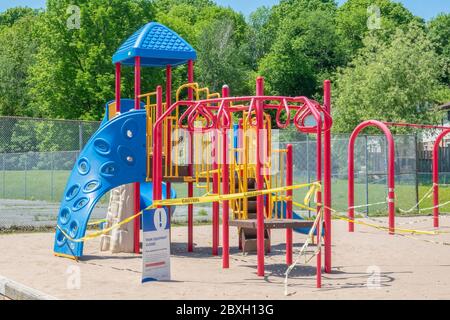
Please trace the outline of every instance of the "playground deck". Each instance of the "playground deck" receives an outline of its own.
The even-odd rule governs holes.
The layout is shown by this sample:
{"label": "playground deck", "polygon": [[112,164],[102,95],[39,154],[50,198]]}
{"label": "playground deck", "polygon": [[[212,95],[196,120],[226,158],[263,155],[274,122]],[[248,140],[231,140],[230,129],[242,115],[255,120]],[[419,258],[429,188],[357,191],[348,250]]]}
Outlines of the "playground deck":
{"label": "playground deck", "polygon": [[[195,228],[194,239],[196,246],[195,253],[186,253],[186,227],[173,228],[172,263],[172,281],[140,285],[141,257],[130,254],[111,255],[99,253],[97,240],[86,243],[84,260],[79,263],[66,259],[56,258],[48,249],[54,238],[53,233],[0,235],[0,275],[59,298],[68,299],[259,299],[450,299],[450,260],[449,247],[399,236],[389,236],[386,232],[357,225],[355,234],[347,233],[347,223],[333,220],[334,233],[333,244],[333,274],[324,276],[322,289],[315,289],[315,259],[307,266],[299,266],[291,274],[289,281],[289,297],[284,296],[284,273],[286,269],[284,251],[284,230],[273,230],[272,235],[272,252],[267,258],[266,278],[256,276],[256,255],[243,256],[237,249],[237,232],[230,232],[231,253],[230,270],[221,270],[221,257],[211,257],[211,226],[200,226]],[[431,217],[399,218],[396,223],[428,219],[428,221],[400,227],[431,230]],[[71,280],[69,272],[73,272],[72,266],[80,266],[81,286],[78,290],[66,289]],[[381,284],[380,289],[368,289],[367,282],[376,268],[380,270]],[[417,239],[450,242],[450,233],[437,236],[413,236]],[[295,254],[306,236],[294,234]],[[442,231],[450,231],[450,216],[442,217]]]}

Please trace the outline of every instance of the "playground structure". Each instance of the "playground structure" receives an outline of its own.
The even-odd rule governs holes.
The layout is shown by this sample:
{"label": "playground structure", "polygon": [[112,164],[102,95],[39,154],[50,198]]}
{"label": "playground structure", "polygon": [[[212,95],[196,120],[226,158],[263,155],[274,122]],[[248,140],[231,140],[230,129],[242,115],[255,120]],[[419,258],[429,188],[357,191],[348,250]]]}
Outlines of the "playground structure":
{"label": "playground structure", "polygon": [[[265,96],[263,77],[256,79],[256,96],[232,97],[228,87],[224,86],[221,93],[212,93],[206,88],[202,88],[194,81],[194,62],[197,56],[193,47],[173,31],[159,23],[148,23],[124,42],[113,57],[116,70],[116,99],[107,104],[105,119],[82,151],[68,181],[61,204],[55,238],[54,251],[57,256],[76,258],[82,257],[86,231],[91,212],[101,197],[114,188],[128,184],[134,184],[134,215],[123,223],[134,220],[134,253],[140,253],[140,241],[141,215],[146,213],[145,209],[188,205],[187,252],[194,251],[194,230],[193,207],[195,203],[212,203],[212,255],[219,255],[220,203],[222,208],[222,266],[229,269],[229,227],[237,227],[239,234],[239,247],[246,251],[257,251],[257,276],[264,276],[264,255],[270,248],[270,229],[286,229],[286,264],[292,265],[292,232],[315,233],[319,245],[323,234],[324,242],[325,272],[331,272],[331,138],[330,131],[332,126],[330,82],[325,80],[323,105],[306,97]],[[314,183],[295,185],[293,179],[292,144],[283,149],[273,149],[271,130],[274,125],[281,130],[293,125],[299,132],[316,135],[316,177]],[[302,188],[309,188],[306,198],[315,196],[317,221],[304,220],[293,211],[293,191]],[[166,71],[165,95],[161,85],[153,93],[141,94],[141,67],[164,67]],[[121,94],[121,66],[133,66],[135,71],[135,99],[122,99]],[[178,89],[173,100],[172,67],[187,65],[187,82]],[[176,199],[171,183],[186,183],[188,198]],[[322,251],[317,252],[317,287],[321,287]],[[194,197],[194,187],[206,191],[202,197]],[[276,115],[274,120],[268,112]]]}
{"label": "playground structure", "polygon": [[389,127],[403,127],[421,129],[443,130],[435,139],[432,153],[433,157],[432,166],[432,178],[433,184],[432,188],[433,202],[433,228],[439,228],[439,209],[441,205],[439,202],[439,149],[442,141],[450,132],[450,127],[434,125],[404,123],[392,122],[384,122],[376,120],[367,120],[358,125],[352,133],[349,140],[348,153],[348,226],[349,232],[354,232],[355,211],[354,189],[355,181],[354,183],[355,170],[354,165],[355,159],[354,152],[356,139],[361,131],[368,127],[375,127],[381,130],[384,134],[386,138],[388,147],[387,161],[388,165],[387,174],[388,177],[387,182],[388,192],[387,196],[388,212],[388,228],[391,235],[395,234],[395,206],[396,202],[395,193],[395,146],[394,139]]}

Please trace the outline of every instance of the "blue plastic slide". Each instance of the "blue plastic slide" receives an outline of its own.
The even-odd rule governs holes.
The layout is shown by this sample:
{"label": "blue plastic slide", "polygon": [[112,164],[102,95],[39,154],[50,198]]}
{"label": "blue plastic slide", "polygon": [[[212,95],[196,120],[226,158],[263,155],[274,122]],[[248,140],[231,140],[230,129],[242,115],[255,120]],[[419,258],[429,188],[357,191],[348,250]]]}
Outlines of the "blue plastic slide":
{"label": "blue plastic slide", "polygon": [[[54,251],[57,255],[72,257],[81,257],[83,253],[83,242],[70,240],[63,234],[65,233],[73,239],[79,239],[85,236],[88,221],[93,209],[102,196],[114,188],[126,184],[137,182],[142,183],[142,189],[141,204],[143,209],[151,204],[153,186],[146,182],[147,171],[146,156],[146,110],[133,110],[119,115],[107,122],[103,123],[99,129],[95,132],[82,151],[72,171],[62,198],[57,222],[58,226],[55,234]],[[162,194],[166,194],[164,185]]]}
{"label": "blue plastic slide", "polygon": [[[276,202],[277,210],[278,214],[281,213],[283,218],[286,219],[287,209],[287,205],[285,201],[278,201]],[[310,228],[294,228],[293,230],[298,233],[306,234],[306,235],[310,233]],[[293,219],[304,220],[306,220],[301,216],[293,211]],[[322,227],[322,235],[324,235],[324,230]],[[313,234],[317,235],[317,229]],[[275,210],[274,208],[274,212],[275,214]]]}

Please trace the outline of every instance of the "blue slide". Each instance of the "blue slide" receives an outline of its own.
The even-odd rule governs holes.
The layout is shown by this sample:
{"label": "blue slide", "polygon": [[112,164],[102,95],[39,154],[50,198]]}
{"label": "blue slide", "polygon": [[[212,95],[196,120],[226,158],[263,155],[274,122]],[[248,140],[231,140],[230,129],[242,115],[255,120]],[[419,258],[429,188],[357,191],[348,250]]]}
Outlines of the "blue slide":
{"label": "blue slide", "polygon": [[[283,218],[286,219],[287,211],[287,205],[285,201],[277,201],[276,204],[277,208],[277,212],[279,213],[281,212]],[[297,228],[293,229],[295,232],[305,234],[309,234],[310,230],[310,228],[305,227],[307,228]],[[293,219],[304,220],[306,220],[301,216],[293,211],[292,215]],[[324,234],[324,230],[322,227],[322,237]],[[313,234],[317,235],[317,229]],[[275,214],[275,210],[274,208],[274,212]]]}
{"label": "blue slide", "polygon": [[[101,197],[111,190],[122,185],[137,182],[142,184],[141,207],[145,208],[151,205],[153,188],[152,183],[146,183],[147,169],[146,159],[147,155],[146,146],[146,110],[132,110],[123,113],[108,121],[104,121],[100,127],[93,135],[80,154],[72,171],[62,198],[57,223],[58,227],[55,234],[54,251],[56,255],[71,257],[81,257],[83,253],[83,242],[72,241],[68,239],[60,229],[74,239],[79,239],[85,236],[87,225],[92,211]],[[163,195],[166,196],[165,185],[163,186]],[[131,106],[131,101],[123,103]]]}

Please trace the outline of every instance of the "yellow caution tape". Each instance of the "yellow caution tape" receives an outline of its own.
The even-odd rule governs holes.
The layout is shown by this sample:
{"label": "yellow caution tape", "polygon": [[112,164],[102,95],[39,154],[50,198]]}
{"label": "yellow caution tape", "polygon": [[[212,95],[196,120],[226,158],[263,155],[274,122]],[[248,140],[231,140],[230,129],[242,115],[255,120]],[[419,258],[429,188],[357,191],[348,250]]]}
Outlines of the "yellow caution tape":
{"label": "yellow caution tape", "polygon": [[104,219],[100,220],[88,223],[88,226],[92,226],[101,224],[107,222],[107,219]]}
{"label": "yellow caution tape", "polygon": [[119,228],[119,227],[132,221],[136,218],[142,215],[143,211],[142,211],[128,218],[127,218],[120,222],[110,227],[100,231],[90,234],[78,239],[74,239],[69,235],[58,225],[55,227],[61,231],[61,232],[69,241],[79,243],[79,242],[83,242],[86,240],[90,240],[106,234],[115,229]]}
{"label": "yellow caution tape", "polygon": [[291,190],[303,188],[310,186],[312,189],[316,190],[321,187],[319,182],[313,182],[312,183],[302,184],[271,189],[264,190],[222,195],[215,195],[207,194],[204,196],[196,198],[189,198],[171,199],[154,201],[154,204],[134,215],[108,228],[85,236],[81,238],[76,239],[72,237],[58,225],[56,227],[70,242],[82,242],[93,239],[106,234],[115,229],[134,220],[136,218],[142,215],[145,210],[153,209],[159,206],[173,206],[186,205],[196,203],[207,203],[231,200],[239,198],[246,198],[261,195],[279,192],[286,190]]}
{"label": "yellow caution tape", "polygon": [[200,197],[183,198],[173,199],[155,200],[152,206],[151,206],[146,209],[151,209],[155,208],[159,206],[176,206],[192,204],[199,204],[216,202],[232,200],[243,198],[248,198],[290,190],[293,190],[307,187],[311,187],[307,195],[310,194],[309,197],[317,190],[320,189],[320,183],[316,182],[311,183],[302,184],[269,189],[237,193],[220,195],[208,195]]}
{"label": "yellow caution tape", "polygon": [[[339,215],[336,213],[340,213],[337,210],[323,206],[336,214],[334,216],[333,214],[333,218],[349,222],[374,228],[379,230],[386,231],[391,231],[389,227],[387,227],[353,219]],[[394,233],[400,235],[410,233],[410,234],[425,235],[436,235],[450,233],[450,232],[446,231],[441,231],[437,230],[433,231],[421,230],[412,229],[394,228]],[[299,203],[294,201],[293,200],[293,205],[302,208],[306,210],[313,211],[317,209]]]}

